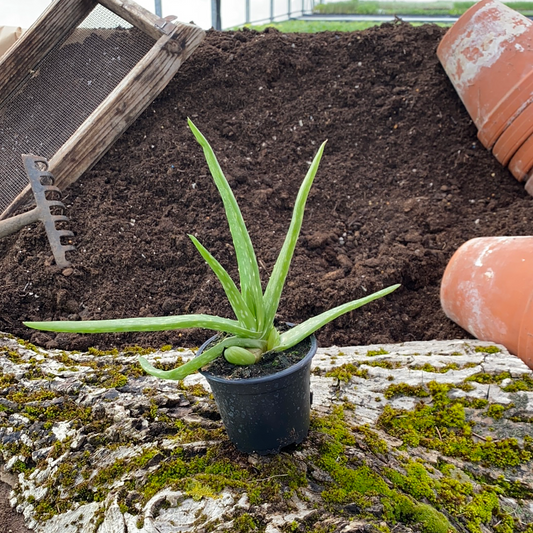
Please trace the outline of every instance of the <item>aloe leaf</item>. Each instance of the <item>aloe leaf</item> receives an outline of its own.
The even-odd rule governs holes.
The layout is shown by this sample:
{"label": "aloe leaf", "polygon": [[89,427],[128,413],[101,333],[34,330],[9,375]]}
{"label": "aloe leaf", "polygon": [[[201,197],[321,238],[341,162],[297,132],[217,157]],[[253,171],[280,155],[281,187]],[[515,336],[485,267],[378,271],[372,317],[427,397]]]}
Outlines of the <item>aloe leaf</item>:
{"label": "aloe leaf", "polygon": [[259,334],[244,327],[238,321],[209,315],[193,314],[162,317],[143,317],[123,319],[105,320],[71,321],[31,322],[24,322],[25,325],[31,328],[47,331],[82,333],[124,332],[143,331],[154,331],[191,328],[200,328],[255,338]]}
{"label": "aloe leaf", "polygon": [[263,298],[265,309],[265,323],[268,324],[273,320],[278,308],[283,289],[303,220],[306,201],[320,162],[326,142],[323,142],[314,158],[305,178],[300,187],[295,203],[291,223],[281,250],[272,272]]}
{"label": "aloe leaf", "polygon": [[183,365],[169,371],[165,371],[157,368],[152,365],[143,357],[139,356],[138,360],[140,365],[145,372],[151,375],[162,379],[175,380],[179,380],[183,379],[188,375],[199,369],[215,359],[223,352],[224,347],[221,343],[205,351],[198,357],[192,359]]}
{"label": "aloe leaf", "polygon": [[309,319],[285,332],[281,334],[279,344],[274,351],[283,351],[293,346],[336,318],[346,313],[356,309],[372,301],[380,298],[396,290],[401,285],[397,284],[381,290],[357,300],[352,301],[334,308],[321,314]]}
{"label": "aloe leaf", "polygon": [[149,363],[144,357],[140,356],[138,360],[143,370],[149,374],[159,378],[173,380],[179,380],[183,379],[188,375],[208,364],[219,356],[226,347],[235,346],[239,346],[253,348],[263,348],[265,343],[261,340],[247,339],[236,337],[228,337],[178,368],[172,370],[166,371],[158,369]]}
{"label": "aloe leaf", "polygon": [[206,160],[213,178],[223,202],[235,249],[240,278],[241,291],[249,309],[255,314],[258,331],[263,328],[264,311],[263,306],[263,297],[259,271],[256,256],[246,226],[234,195],[223,173],[211,147],[205,138],[189,118],[188,124],[196,139],[203,149]]}
{"label": "aloe leaf", "polygon": [[215,274],[221,283],[232,308],[239,322],[243,324],[249,329],[256,329],[256,324],[255,319],[245,302],[241,294],[230,276],[224,268],[200,242],[194,236],[190,235],[189,236],[193,243]]}

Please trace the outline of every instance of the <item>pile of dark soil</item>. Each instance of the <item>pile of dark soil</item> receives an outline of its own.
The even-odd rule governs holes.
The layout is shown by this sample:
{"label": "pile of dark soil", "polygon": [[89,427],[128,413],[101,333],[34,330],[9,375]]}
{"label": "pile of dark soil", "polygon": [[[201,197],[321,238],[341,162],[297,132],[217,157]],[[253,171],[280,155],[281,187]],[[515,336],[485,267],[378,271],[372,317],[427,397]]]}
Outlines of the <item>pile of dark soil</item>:
{"label": "pile of dark soil", "polygon": [[38,224],[0,242],[0,329],[48,346],[69,349],[131,345],[199,345],[207,336],[201,331],[91,336],[34,333],[21,325],[22,320],[95,319],[205,312],[232,317],[222,289],[186,235],[193,234],[235,275],[235,258],[221,203],[200,150],[185,122],[190,116],[215,149],[244,213],[266,281],[287,229],[296,192],[321,141],[328,139],[325,154],[311,193],[302,232],[280,308],[280,319],[295,322],[397,282],[403,287],[386,298],[337,320],[318,333],[321,346],[454,338],[468,335],[444,316],[439,304],[439,283],[448,260],[461,243],[476,236],[532,234],[531,199],[509,173],[476,140],[476,130],[434,54],[445,29],[430,25],[415,28],[398,22],[355,33],[281,34],[276,31],[211,33],[163,93],[89,173],[64,192],[77,248],[70,256],[74,267],[61,272],[54,266],[43,228]]}

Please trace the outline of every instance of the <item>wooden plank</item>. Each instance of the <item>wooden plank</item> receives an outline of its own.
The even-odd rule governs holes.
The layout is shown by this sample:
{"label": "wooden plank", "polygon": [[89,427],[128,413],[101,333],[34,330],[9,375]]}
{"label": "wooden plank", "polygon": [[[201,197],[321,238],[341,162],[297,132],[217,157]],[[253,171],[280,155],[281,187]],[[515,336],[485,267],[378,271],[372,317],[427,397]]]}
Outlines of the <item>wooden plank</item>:
{"label": "wooden plank", "polygon": [[0,106],[18,89],[27,77],[31,76],[32,72],[53,47],[66,38],[91,11],[97,4],[97,0],[57,0],[48,7],[30,29],[24,33],[7,54],[0,59]]}
{"label": "wooden plank", "polygon": [[[63,190],[97,162],[112,145],[168,84],[183,63],[193,52],[204,39],[205,33],[202,29],[194,25],[178,24],[174,34],[160,37],[157,43],[123,80],[51,159],[49,168],[56,180],[55,185]],[[180,43],[180,50],[176,51],[177,43]]]}
{"label": "wooden plank", "polygon": [[129,0],[99,0],[99,3],[145,33],[157,40],[164,34],[168,35],[174,31],[176,25],[166,20],[161,18],[133,2]]}
{"label": "wooden plank", "polygon": [[[205,32],[196,25],[177,23],[172,26],[176,29],[169,35],[161,35],[153,47],[85,121],[49,161],[49,169],[55,178],[55,185],[62,190],[75,181],[98,161],[112,145],[168,84],[183,63],[205,38]],[[0,216],[0,220],[8,218],[31,200],[31,187],[27,186]]]}

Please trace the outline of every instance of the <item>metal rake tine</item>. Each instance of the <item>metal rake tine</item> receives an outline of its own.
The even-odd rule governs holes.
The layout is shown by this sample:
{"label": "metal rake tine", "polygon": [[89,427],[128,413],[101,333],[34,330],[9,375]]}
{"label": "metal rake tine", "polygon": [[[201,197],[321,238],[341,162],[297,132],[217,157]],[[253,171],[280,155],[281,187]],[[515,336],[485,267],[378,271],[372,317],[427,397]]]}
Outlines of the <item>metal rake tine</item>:
{"label": "metal rake tine", "polygon": [[55,192],[59,194],[61,194],[61,192],[59,188],[55,186],[51,185],[47,185],[42,187],[45,192]]}
{"label": "metal rake tine", "polygon": [[[51,182],[50,186],[51,184],[52,186],[55,181],[55,179],[51,172],[46,170],[44,171],[39,170],[39,176],[41,180],[42,180],[42,178],[49,178]],[[43,186],[47,186],[47,185],[42,183],[42,181],[41,181],[41,185]],[[46,161],[46,165],[48,169],[48,164]],[[36,163],[40,161],[35,161]]]}
{"label": "metal rake tine", "polygon": [[65,215],[51,215],[53,221],[56,222],[68,222],[69,220],[69,218]]}
{"label": "metal rake tine", "polygon": [[[57,265],[63,268],[72,265],[65,257],[65,251],[75,250],[74,246],[69,244],[65,245],[61,243],[61,237],[73,237],[74,233],[69,230],[58,230],[56,226],[56,222],[61,222],[68,221],[68,218],[63,214],[66,208],[65,204],[59,200],[48,200],[46,197],[46,191],[52,191],[61,194],[58,188],[54,186],[54,178],[51,172],[48,171],[48,161],[40,157],[27,154],[21,156],[22,157],[33,191],[37,205],[36,210],[38,217],[44,225],[51,248]],[[51,209],[54,207],[61,208],[62,214],[52,214]],[[44,164],[44,171],[39,168],[38,163]],[[49,183],[42,182],[48,180]]]}
{"label": "metal rake tine", "polygon": [[74,235],[74,233],[72,231],[68,230],[56,230],[57,235],[60,237],[73,237]]}
{"label": "metal rake tine", "polygon": [[59,207],[63,209],[66,209],[64,203],[58,200],[46,200],[48,207]]}

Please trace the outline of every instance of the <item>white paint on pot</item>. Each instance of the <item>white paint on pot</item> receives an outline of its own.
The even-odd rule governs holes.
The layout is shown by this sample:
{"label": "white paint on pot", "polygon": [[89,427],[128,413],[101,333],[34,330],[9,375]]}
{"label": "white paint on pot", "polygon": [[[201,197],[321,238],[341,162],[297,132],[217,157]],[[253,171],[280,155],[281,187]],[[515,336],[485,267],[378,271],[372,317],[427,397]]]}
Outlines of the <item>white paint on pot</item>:
{"label": "white paint on pot", "polygon": [[491,250],[492,243],[489,243],[482,249],[479,255],[476,259],[474,263],[475,267],[481,267],[483,266],[483,262],[486,256],[492,253],[492,248]]}
{"label": "white paint on pot", "polygon": [[494,273],[492,269],[489,268],[484,274],[484,276],[488,278],[492,278],[494,277]]}
{"label": "white paint on pot", "polygon": [[[471,278],[463,281],[457,285],[456,293],[461,294],[466,306],[461,311],[461,316],[456,315],[452,308],[447,308],[443,304],[443,308],[448,317],[460,325],[477,338],[482,339],[504,338],[507,333],[507,325],[500,319],[493,314],[483,296],[483,291],[480,291],[479,282],[476,274],[472,272]],[[490,287],[493,281],[494,273],[490,276],[485,278]]]}

